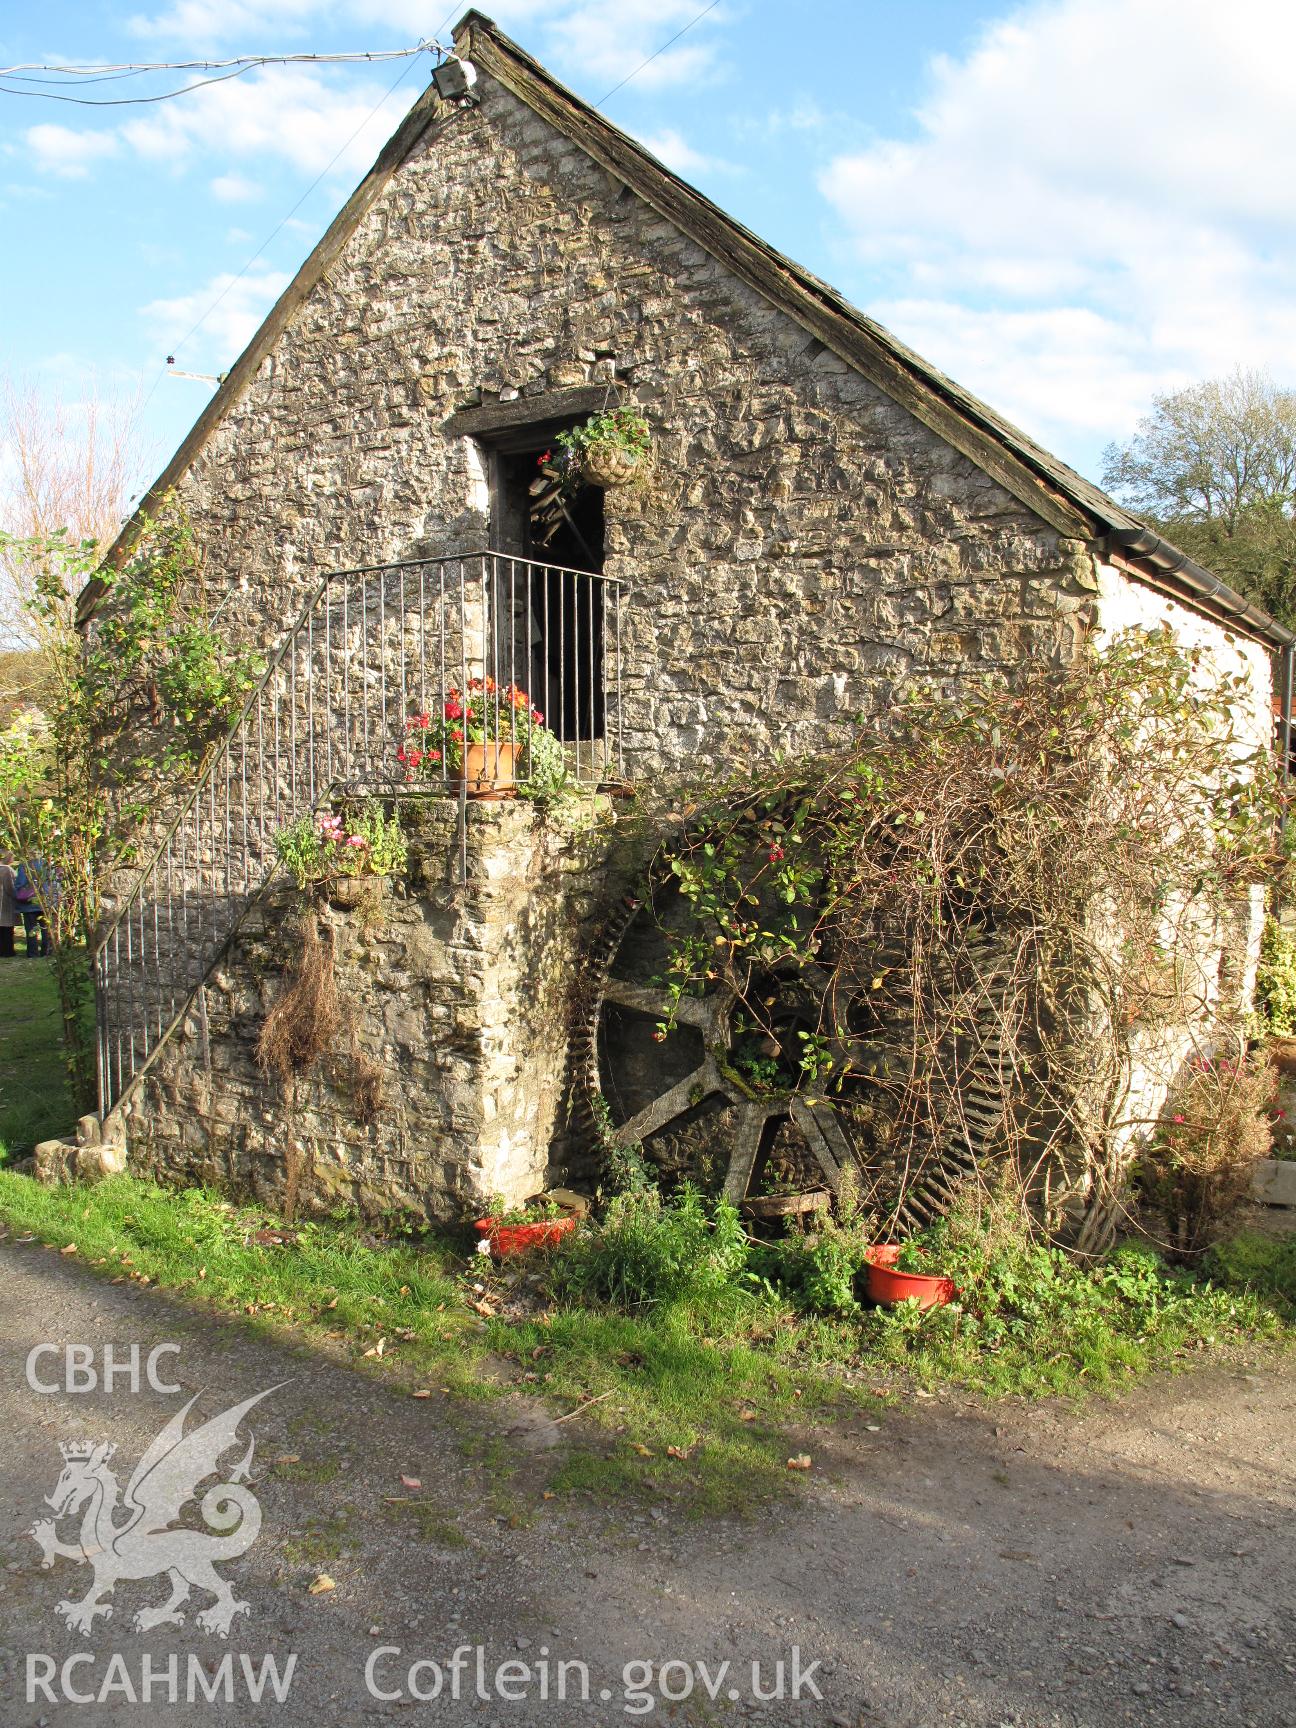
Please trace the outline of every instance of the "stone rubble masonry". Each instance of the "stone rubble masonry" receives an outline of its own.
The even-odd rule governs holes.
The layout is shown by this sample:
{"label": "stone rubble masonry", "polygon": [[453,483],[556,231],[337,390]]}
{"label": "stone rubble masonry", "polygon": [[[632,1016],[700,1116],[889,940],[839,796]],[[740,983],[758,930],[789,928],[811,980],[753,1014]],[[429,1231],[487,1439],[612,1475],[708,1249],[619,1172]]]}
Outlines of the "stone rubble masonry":
{"label": "stone rubble masonry", "polygon": [[[569,1031],[579,1007],[580,955],[604,914],[612,836],[604,829],[564,831],[546,823],[528,803],[469,804],[467,816],[468,883],[461,883],[456,806],[446,800],[410,799],[401,802],[411,848],[408,874],[385,887],[378,914],[328,905],[279,880],[244,919],[234,943],[126,1109],[132,1169],[166,1178],[210,1185],[315,1212],[346,1204],[372,1216],[396,1208],[436,1219],[477,1211],[494,1192],[513,1205],[546,1187],[551,1146],[565,1128]],[[287,1085],[257,1067],[256,1048],[262,1025],[293,964],[293,923],[313,906],[331,938],[343,1024],[331,1052]],[[360,1051],[383,1071],[382,1098],[373,1124],[362,1126],[347,1082],[352,1031]]]}
{"label": "stone rubble masonry", "polygon": [[265,643],[280,637],[314,579],[327,570],[477,549],[492,540],[483,451],[470,437],[445,435],[444,422],[468,403],[607,381],[649,417],[659,458],[653,485],[607,493],[606,571],[624,583],[622,714],[630,774],[641,779],[782,749],[820,748],[862,714],[883,725],[901,686],[920,680],[951,696],[965,677],[1077,650],[1094,586],[1093,557],[1080,542],[1068,541],[655,212],[501,86],[483,75],[481,108],[448,113],[423,139],[310,294],[180,485],[226,625]]}
{"label": "stone rubble masonry", "polygon": [[[378,198],[179,484],[224,628],[266,646],[277,641],[325,571],[478,549],[492,542],[486,451],[443,427],[464,406],[605,383],[649,418],[659,460],[651,485],[606,494],[606,571],[624,584],[619,709],[629,775],[650,791],[781,751],[822,751],[863,720],[883,729],[908,688],[955,700],[972,679],[1078,654],[1093,621],[1099,579],[1092,550],[1056,530],[742,281],[485,73],[479,108],[444,112]],[[276,890],[244,928],[133,1107],[129,1129],[134,1164],[272,1193],[284,1188],[436,1214],[498,1189],[514,1200],[540,1185],[551,1138],[561,1127],[567,1000],[601,878],[580,847],[544,838],[523,809],[473,811],[471,886],[454,885],[446,813],[428,813],[413,878],[389,897],[385,929],[365,938],[347,918],[337,921],[339,969],[364,1050],[388,1072],[387,1103],[375,1127],[361,1129],[341,1089],[314,1074],[289,1099],[254,1066],[254,1038],[287,959],[282,929],[292,898]]]}

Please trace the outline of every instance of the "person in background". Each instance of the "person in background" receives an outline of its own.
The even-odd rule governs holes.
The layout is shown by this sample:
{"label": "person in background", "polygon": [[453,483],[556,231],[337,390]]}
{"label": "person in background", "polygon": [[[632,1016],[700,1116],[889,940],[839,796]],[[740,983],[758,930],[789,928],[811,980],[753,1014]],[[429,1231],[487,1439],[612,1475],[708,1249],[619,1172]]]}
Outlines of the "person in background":
{"label": "person in background", "polygon": [[17,921],[16,878],[13,866],[13,854],[7,851],[0,855],[0,957],[13,957],[15,953],[15,925]]}
{"label": "person in background", "polygon": [[28,957],[45,956],[49,951],[49,935],[40,901],[38,897],[36,884],[42,880],[43,863],[38,858],[29,866],[21,862],[17,869],[15,881],[15,896],[17,913],[23,924],[25,939],[25,952]]}

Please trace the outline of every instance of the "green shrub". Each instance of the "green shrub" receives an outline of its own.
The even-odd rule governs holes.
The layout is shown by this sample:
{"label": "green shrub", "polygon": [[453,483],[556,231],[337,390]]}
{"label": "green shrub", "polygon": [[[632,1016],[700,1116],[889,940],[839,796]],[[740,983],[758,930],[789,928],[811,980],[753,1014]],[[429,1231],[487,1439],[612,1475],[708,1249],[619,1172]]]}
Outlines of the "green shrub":
{"label": "green shrub", "polygon": [[1296,1036],[1296,938],[1283,929],[1272,915],[1265,922],[1255,988],[1256,1009],[1265,1030],[1276,1036]]}
{"label": "green shrub", "polygon": [[667,1201],[654,1189],[617,1195],[611,1202],[603,1222],[580,1232],[556,1258],[551,1277],[555,1289],[578,1300],[597,1300],[631,1311],[650,1305],[713,1300],[724,1293],[739,1293],[746,1259],[747,1239],[736,1210],[723,1199],[710,1206],[693,1186],[686,1184]]}
{"label": "green shrub", "polygon": [[784,1295],[801,1311],[832,1315],[852,1315],[861,1312],[856,1287],[868,1243],[865,1234],[829,1220],[809,1233],[793,1233],[777,1241],[753,1243],[748,1254],[749,1273],[773,1295]]}
{"label": "green shrub", "polygon": [[1260,1276],[1234,1278],[1234,1292],[1205,1284],[1186,1270],[1169,1267],[1158,1253],[1145,1245],[1125,1245],[1096,1264],[1084,1264],[1038,1236],[1006,1183],[994,1192],[965,1194],[946,1219],[915,1237],[924,1270],[945,1272],[957,1287],[953,1303],[921,1313],[912,1302],[867,1314],[862,1323],[862,1352],[900,1364],[929,1384],[952,1380],[989,1392],[1050,1392],[1114,1384],[1187,1348],[1244,1333],[1269,1337],[1281,1332],[1281,1320],[1261,1297],[1269,1289]]}
{"label": "green shrub", "polygon": [[1214,1282],[1228,1289],[1244,1290],[1279,1298],[1296,1310],[1296,1237],[1273,1238],[1256,1232],[1242,1232],[1229,1240],[1215,1245],[1204,1258],[1202,1269],[1204,1274]]}
{"label": "green shrub", "polygon": [[302,890],[330,876],[397,875],[407,867],[407,847],[397,812],[385,815],[380,804],[370,800],[346,817],[328,809],[304,815],[274,833],[273,841],[277,855]]}

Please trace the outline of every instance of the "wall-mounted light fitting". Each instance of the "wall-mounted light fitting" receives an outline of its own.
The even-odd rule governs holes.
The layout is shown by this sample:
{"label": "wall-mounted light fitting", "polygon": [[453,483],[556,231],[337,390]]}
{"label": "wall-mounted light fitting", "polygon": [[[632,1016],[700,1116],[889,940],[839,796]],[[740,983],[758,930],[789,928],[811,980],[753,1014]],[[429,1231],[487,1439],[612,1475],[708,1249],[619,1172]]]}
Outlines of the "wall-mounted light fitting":
{"label": "wall-mounted light fitting", "polygon": [[476,67],[469,61],[452,56],[433,69],[432,79],[438,94],[442,100],[462,106],[475,104],[480,98],[473,95],[472,90],[477,80]]}

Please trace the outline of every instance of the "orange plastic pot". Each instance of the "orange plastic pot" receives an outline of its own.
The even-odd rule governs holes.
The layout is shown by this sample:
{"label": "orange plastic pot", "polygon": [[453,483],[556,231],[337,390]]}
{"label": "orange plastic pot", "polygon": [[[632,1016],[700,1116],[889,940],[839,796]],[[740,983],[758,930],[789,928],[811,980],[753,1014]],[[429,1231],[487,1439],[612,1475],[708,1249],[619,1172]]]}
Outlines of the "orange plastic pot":
{"label": "orange plastic pot", "polygon": [[899,1245],[871,1248],[866,1255],[867,1270],[866,1281],[867,1293],[872,1300],[883,1305],[894,1305],[907,1300],[916,1300],[920,1309],[925,1310],[950,1303],[956,1293],[953,1281],[947,1277],[901,1271],[893,1264],[900,1251]]}
{"label": "orange plastic pot", "polygon": [[521,1255],[536,1249],[553,1245],[575,1228],[576,1219],[573,1215],[514,1225],[500,1224],[490,1217],[475,1221],[476,1234],[488,1240],[495,1256],[500,1258]]}

